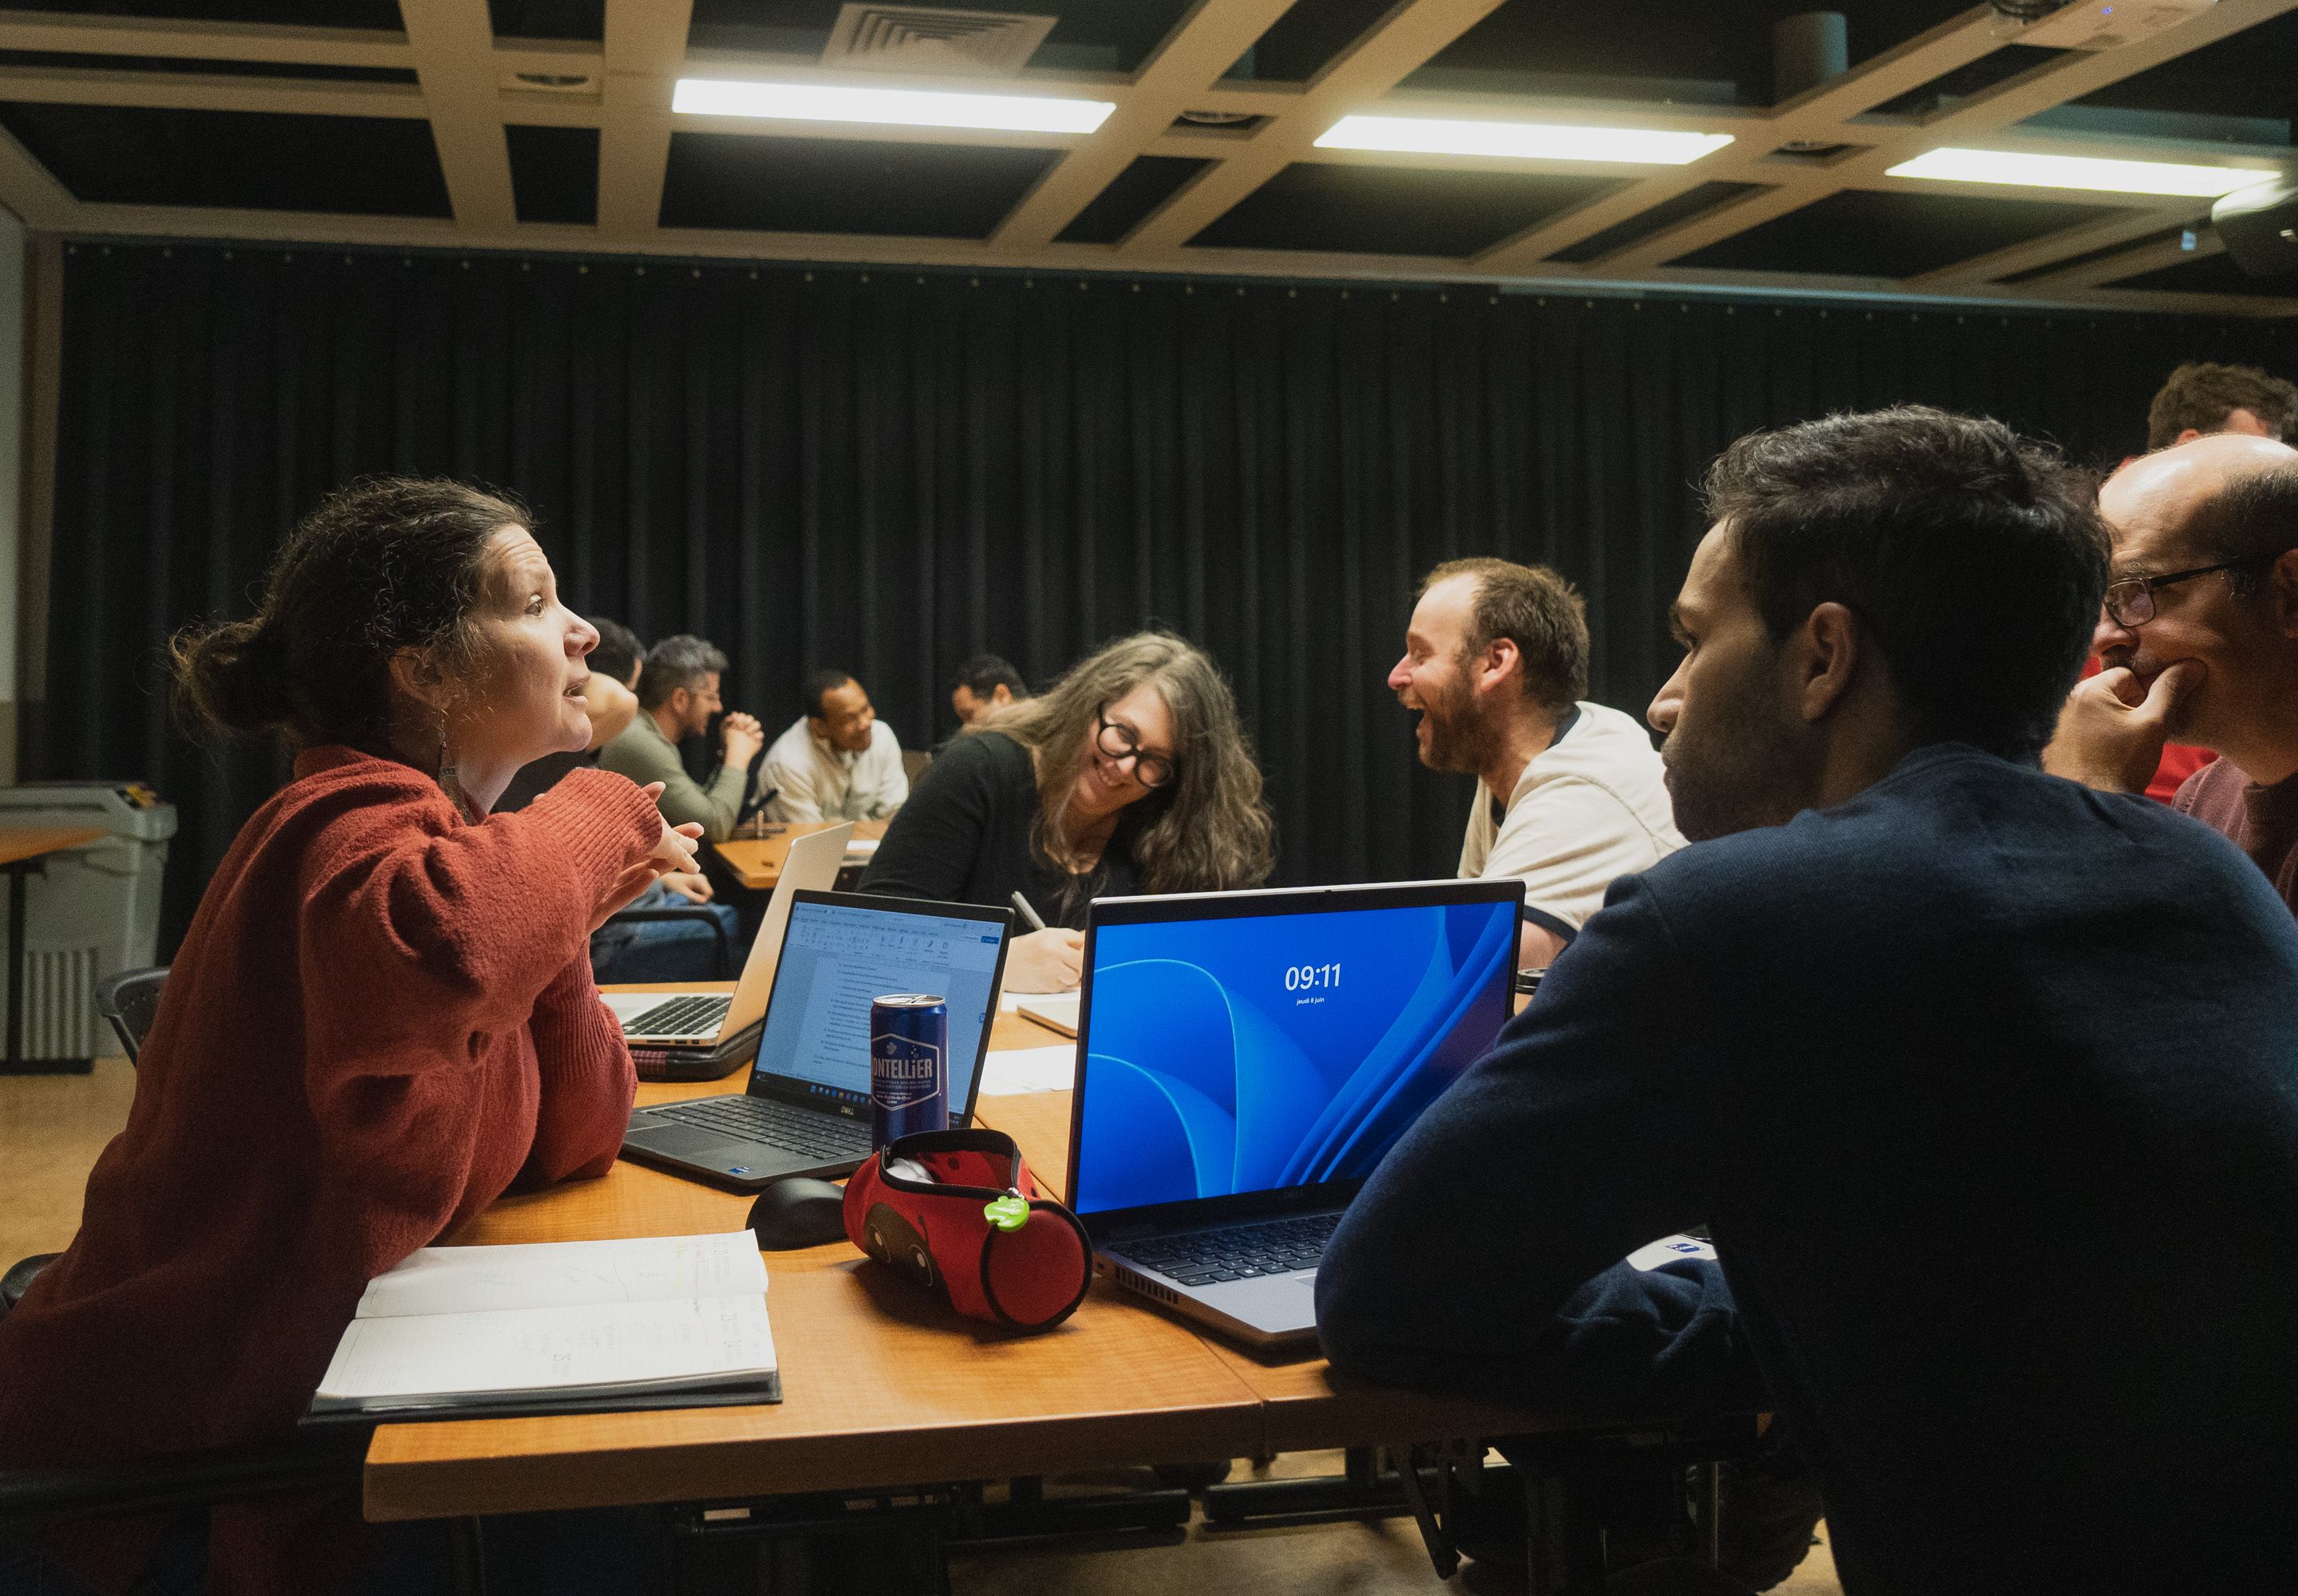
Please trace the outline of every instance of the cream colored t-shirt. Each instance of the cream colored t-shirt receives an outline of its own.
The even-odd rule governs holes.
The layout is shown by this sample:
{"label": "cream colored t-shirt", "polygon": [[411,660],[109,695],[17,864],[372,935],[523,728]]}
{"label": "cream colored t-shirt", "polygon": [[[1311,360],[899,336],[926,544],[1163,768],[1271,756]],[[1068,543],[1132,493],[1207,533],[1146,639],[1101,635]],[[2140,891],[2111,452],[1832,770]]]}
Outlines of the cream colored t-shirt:
{"label": "cream colored t-shirt", "polygon": [[1526,882],[1526,918],[1569,939],[1600,906],[1612,880],[1641,871],[1684,844],[1674,823],[1661,761],[1642,725],[1620,711],[1583,700],[1549,748],[1528,762],[1507,803],[1505,819],[1494,820],[1492,796],[1480,781],[1468,821],[1458,874],[1463,878],[1520,877]]}
{"label": "cream colored t-shirt", "polygon": [[833,748],[812,734],[806,717],[800,717],[772,743],[759,770],[759,785],[777,791],[765,808],[770,821],[806,823],[888,818],[907,800],[908,783],[896,732],[884,720],[874,721],[870,747],[858,754]]}

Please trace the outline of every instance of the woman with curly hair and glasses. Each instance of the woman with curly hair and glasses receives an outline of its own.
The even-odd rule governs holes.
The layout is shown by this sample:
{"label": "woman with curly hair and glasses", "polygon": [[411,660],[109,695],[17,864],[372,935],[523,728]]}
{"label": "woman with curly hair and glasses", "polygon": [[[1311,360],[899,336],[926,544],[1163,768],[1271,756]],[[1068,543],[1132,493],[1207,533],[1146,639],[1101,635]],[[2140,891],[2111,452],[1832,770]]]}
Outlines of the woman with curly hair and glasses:
{"label": "woman with curly hair and glasses", "polygon": [[1273,823],[1230,689],[1208,655],[1178,637],[1151,631],[1110,643],[1073,667],[1046,693],[986,715],[941,750],[916,783],[863,877],[864,892],[1003,906],[1019,890],[1045,918],[1048,929],[1018,938],[1009,955],[1004,985],[1012,991],[1054,991],[1078,984],[1087,905],[1096,896],[1215,890],[1257,886],[1271,871]]}

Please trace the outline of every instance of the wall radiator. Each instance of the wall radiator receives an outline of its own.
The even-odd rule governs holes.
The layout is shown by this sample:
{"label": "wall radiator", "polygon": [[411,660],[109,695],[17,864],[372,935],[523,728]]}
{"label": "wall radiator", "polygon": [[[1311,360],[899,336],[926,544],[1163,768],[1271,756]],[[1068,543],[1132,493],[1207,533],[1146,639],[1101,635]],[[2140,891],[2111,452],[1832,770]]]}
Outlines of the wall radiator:
{"label": "wall radiator", "polygon": [[[75,1059],[120,1054],[120,1048],[110,1027],[95,1013],[92,992],[98,977],[98,949],[93,947],[48,950],[35,947],[29,948],[25,962],[23,1054],[28,1059]],[[4,976],[0,974],[0,1017],[4,1017]]]}

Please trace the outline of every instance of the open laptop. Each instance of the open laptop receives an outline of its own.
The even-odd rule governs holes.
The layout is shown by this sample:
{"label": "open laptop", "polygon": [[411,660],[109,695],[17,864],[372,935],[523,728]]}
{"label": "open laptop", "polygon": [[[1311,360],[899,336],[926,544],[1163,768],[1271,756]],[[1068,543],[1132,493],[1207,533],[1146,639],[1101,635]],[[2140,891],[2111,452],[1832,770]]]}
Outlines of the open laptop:
{"label": "open laptop", "polygon": [[628,1121],[624,1155],[723,1186],[752,1190],[793,1174],[834,1178],[851,1173],[871,1150],[870,1009],[875,997],[894,993],[932,993],[945,996],[948,1011],[947,1087],[953,1129],[970,1124],[980,1081],[980,1063],[994,1021],[1012,919],[1011,910],[801,889],[793,895],[756,1060],[744,1094],[665,1104],[635,1112]]}
{"label": "open laptop", "polygon": [[854,824],[846,823],[793,839],[758,930],[732,995],[702,991],[605,994],[605,999],[622,1024],[626,1042],[635,1046],[713,1048],[756,1023],[766,1011],[793,895],[799,890],[825,890],[834,884]]}
{"label": "open laptop", "polygon": [[1508,879],[1095,900],[1088,915],[1071,1126],[1070,1202],[1095,1242],[1097,1269],[1127,1287],[1251,1344],[1275,1346],[1314,1335],[1313,1282],[1325,1243],[1364,1178],[1424,1109],[1492,1044],[1510,1012],[1523,883]]}

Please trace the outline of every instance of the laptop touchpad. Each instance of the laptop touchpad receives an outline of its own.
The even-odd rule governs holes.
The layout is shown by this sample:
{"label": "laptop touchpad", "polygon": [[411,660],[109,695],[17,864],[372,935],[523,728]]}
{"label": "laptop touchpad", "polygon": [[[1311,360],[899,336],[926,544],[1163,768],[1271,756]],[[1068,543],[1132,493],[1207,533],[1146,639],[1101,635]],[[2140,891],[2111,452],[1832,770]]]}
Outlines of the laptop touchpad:
{"label": "laptop touchpad", "polygon": [[722,1135],[697,1129],[675,1126],[660,1126],[625,1136],[626,1145],[658,1154],[698,1162],[717,1162],[722,1154],[756,1151],[749,1144],[732,1142]]}

